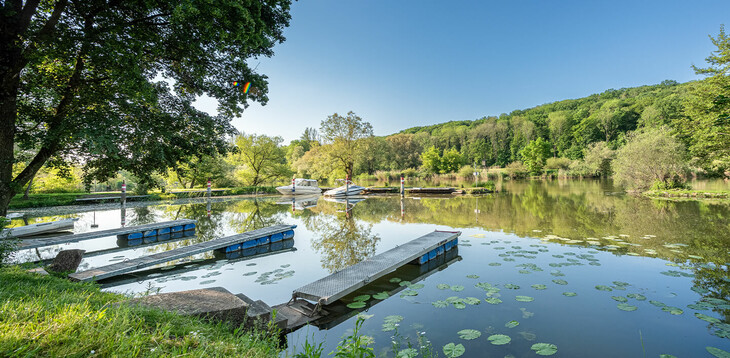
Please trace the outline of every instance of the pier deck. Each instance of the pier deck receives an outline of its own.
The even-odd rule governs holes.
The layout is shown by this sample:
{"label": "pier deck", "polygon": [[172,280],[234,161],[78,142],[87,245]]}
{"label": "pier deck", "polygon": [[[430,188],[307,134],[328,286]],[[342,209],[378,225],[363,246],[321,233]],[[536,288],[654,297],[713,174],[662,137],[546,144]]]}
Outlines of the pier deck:
{"label": "pier deck", "polygon": [[212,240],[180,248],[130,260],[71,274],[68,278],[78,281],[100,280],[163,263],[187,257],[201,253],[223,248],[240,243],[245,241],[285,232],[293,229],[297,225],[277,225],[266,228],[251,231],[240,234]]}
{"label": "pier deck", "polygon": [[293,299],[300,298],[316,302],[321,305],[330,304],[403,265],[417,259],[449,241],[459,238],[460,232],[435,231],[387,251],[328,276],[299,288],[293,292]]}
{"label": "pier deck", "polygon": [[197,223],[197,220],[182,219],[184,220],[178,220],[135,226],[89,232],[58,237],[51,237],[32,239],[26,239],[21,241],[18,245],[17,250],[31,249],[36,248],[86,240],[109,236],[121,235],[144,232],[157,229],[188,225]]}

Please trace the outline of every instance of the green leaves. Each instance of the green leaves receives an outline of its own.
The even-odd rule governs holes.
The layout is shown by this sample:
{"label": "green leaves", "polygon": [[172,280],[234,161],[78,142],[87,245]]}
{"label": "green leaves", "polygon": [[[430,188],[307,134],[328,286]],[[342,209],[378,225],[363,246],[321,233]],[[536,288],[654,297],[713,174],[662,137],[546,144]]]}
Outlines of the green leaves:
{"label": "green leaves", "polygon": [[384,323],[382,326],[382,331],[386,332],[395,330],[399,325],[399,324],[403,319],[403,317],[399,315],[389,315],[384,318]]}
{"label": "green leaves", "polygon": [[515,297],[517,301],[522,302],[530,302],[534,301],[534,298],[529,296],[525,296],[519,295]]}
{"label": "green leaves", "polygon": [[465,350],[464,346],[461,344],[447,343],[449,344],[445,345],[442,349],[444,354],[447,358],[452,358],[459,357],[464,354]]}
{"label": "green leaves", "polygon": [[634,311],[638,309],[638,307],[625,303],[621,303],[617,305],[617,308],[624,311]]}
{"label": "green leaves", "polygon": [[358,309],[362,308],[366,306],[366,303],[362,301],[356,301],[346,305],[348,306],[346,307],[353,309]]}
{"label": "green leaves", "polygon": [[545,343],[536,343],[531,346],[531,349],[537,354],[543,356],[549,356],[555,354],[557,351],[557,346],[553,344]]}
{"label": "green leaves", "polygon": [[519,322],[515,320],[514,320],[507,322],[505,325],[506,328],[513,328],[518,326],[519,324]]}
{"label": "green leaves", "polygon": [[501,334],[496,334],[488,337],[488,340],[494,345],[503,345],[507,344],[511,342],[511,338],[509,336]]}
{"label": "green leaves", "polygon": [[499,304],[503,302],[501,299],[494,297],[489,297],[485,299],[486,302],[494,305]]}
{"label": "green leaves", "polygon": [[707,346],[706,349],[709,353],[718,358],[730,358],[730,353],[721,349],[720,349],[713,347]]}
{"label": "green leaves", "polygon": [[378,300],[382,300],[386,299],[390,297],[388,293],[389,292],[384,291],[373,295],[373,298]]}
{"label": "green leaves", "polygon": [[480,337],[481,336],[481,332],[477,330],[469,329],[465,329],[458,332],[457,332],[460,338],[463,339],[468,340],[472,340]]}

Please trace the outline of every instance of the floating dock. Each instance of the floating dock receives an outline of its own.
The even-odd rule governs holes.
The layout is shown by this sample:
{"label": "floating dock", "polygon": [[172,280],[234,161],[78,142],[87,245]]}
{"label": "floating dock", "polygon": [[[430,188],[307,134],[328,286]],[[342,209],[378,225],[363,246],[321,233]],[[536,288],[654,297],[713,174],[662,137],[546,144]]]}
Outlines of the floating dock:
{"label": "floating dock", "polygon": [[416,188],[406,188],[405,191],[408,194],[451,194],[458,191],[455,188],[447,187],[421,188]]}
{"label": "floating dock", "polygon": [[143,225],[96,231],[58,237],[52,237],[22,240],[18,245],[17,250],[31,249],[36,248],[81,241],[109,236],[121,236],[128,235],[129,240],[134,240],[138,235],[140,240],[145,236],[150,236],[152,231],[156,234],[164,235],[164,232],[180,232],[193,229],[198,221],[194,220],[184,219]]}
{"label": "floating dock", "polygon": [[435,257],[438,253],[438,249],[445,246],[458,238],[460,232],[435,231],[351,266],[333,274],[294,290],[292,297],[293,302],[300,298],[316,302],[318,306],[327,305],[332,303],[403,265],[413,261],[419,261],[423,256],[433,252]]}
{"label": "floating dock", "polygon": [[109,265],[81,272],[70,274],[69,278],[73,280],[80,281],[101,280],[144,268],[214,250],[222,249],[240,244],[245,242],[256,241],[265,239],[269,240],[273,236],[283,235],[284,233],[292,231],[297,225],[277,225],[266,228],[251,231],[240,234],[200,243],[151,255]]}

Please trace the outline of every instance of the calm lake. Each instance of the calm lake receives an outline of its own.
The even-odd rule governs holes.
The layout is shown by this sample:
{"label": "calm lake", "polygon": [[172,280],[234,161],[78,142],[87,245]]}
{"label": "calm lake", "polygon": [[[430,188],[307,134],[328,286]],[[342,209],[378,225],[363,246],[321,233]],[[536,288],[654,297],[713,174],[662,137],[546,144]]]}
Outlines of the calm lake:
{"label": "calm lake", "polygon": [[[730,352],[730,204],[726,201],[669,201],[625,195],[609,181],[504,181],[499,186],[503,191],[492,195],[424,197],[370,196],[347,203],[329,201],[322,197],[297,201],[277,196],[226,199],[216,198],[210,204],[203,199],[172,203],[133,203],[122,213],[118,204],[52,210],[53,216],[37,210],[33,221],[47,221],[64,217],[78,217],[74,232],[117,228],[123,216],[127,226],[185,218],[199,220],[195,236],[135,247],[119,247],[115,237],[20,252],[15,260],[26,261],[51,258],[61,249],[80,248],[88,250],[79,271],[279,223],[297,225],[294,239],[247,257],[204,254],[141,273],[103,282],[104,289],[128,293],[169,292],[217,286],[275,305],[288,301],[294,289],[435,230],[461,230],[458,248],[423,267],[409,265],[343,299],[343,304],[352,303],[355,296],[388,291],[390,298],[367,300],[366,307],[331,317],[317,327],[308,326],[287,335],[289,356],[301,350],[305,341],[324,344],[324,356],[333,351],[344,335],[352,333],[359,311],[367,316],[360,333],[371,337],[377,356],[394,357],[394,350],[412,348],[422,356],[444,356],[443,347],[451,343],[464,346],[464,357],[533,357],[554,352],[553,357],[658,357],[663,353],[679,357],[713,357],[706,346]],[[724,182],[697,182],[695,187],[709,189],[728,188]]]}

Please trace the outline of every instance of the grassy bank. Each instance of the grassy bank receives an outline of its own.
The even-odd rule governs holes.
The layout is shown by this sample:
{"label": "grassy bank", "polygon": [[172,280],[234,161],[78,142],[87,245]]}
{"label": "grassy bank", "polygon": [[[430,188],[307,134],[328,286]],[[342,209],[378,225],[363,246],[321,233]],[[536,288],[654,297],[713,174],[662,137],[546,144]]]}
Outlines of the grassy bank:
{"label": "grassy bank", "polygon": [[649,197],[681,198],[713,199],[730,199],[730,191],[726,190],[702,190],[680,189],[674,189],[670,190],[652,190],[644,192],[642,194]]}
{"label": "grassy bank", "polygon": [[207,323],[198,318],[184,317],[168,312],[137,307],[115,306],[114,303],[126,300],[125,296],[103,292],[94,284],[73,283],[61,278],[31,274],[16,267],[0,268],[0,356],[7,357],[52,356],[74,357],[103,356],[147,357],[174,356],[208,357],[213,356],[268,357],[278,356],[277,339],[260,335],[250,335],[234,330],[228,325]]}
{"label": "grassy bank", "polygon": [[[9,204],[9,209],[17,209],[41,207],[72,205],[81,204],[75,200],[77,199],[94,196],[119,196],[121,192],[96,193],[92,194],[84,192],[79,192],[75,193],[41,193],[29,194],[28,199],[24,199],[21,194],[15,196]],[[227,189],[222,192],[212,192],[212,196],[238,195],[261,194],[270,194],[277,193],[274,187],[239,187]],[[157,191],[148,193],[149,196],[145,198],[135,198],[134,201],[147,201],[170,200],[192,196],[200,196],[204,194],[200,193],[194,193],[186,194],[184,191],[176,194],[164,193]],[[131,196],[136,194],[128,192],[127,194]],[[200,189],[193,189],[188,191],[202,190]],[[94,202],[87,202],[84,204],[90,204]]]}

